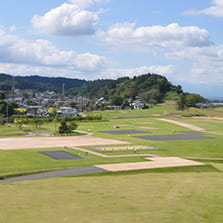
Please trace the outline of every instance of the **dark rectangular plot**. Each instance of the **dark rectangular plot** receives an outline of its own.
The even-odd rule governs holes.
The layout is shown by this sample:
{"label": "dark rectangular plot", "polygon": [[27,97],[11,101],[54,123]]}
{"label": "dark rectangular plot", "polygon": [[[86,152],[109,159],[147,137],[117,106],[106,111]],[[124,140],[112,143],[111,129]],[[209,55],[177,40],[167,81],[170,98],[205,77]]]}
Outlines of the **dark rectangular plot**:
{"label": "dark rectangular plot", "polygon": [[73,159],[82,159],[84,158],[75,155],[71,153],[64,151],[42,151],[44,152],[40,152],[40,153],[50,157],[54,159],[60,160]]}
{"label": "dark rectangular plot", "polygon": [[131,134],[146,133],[150,133],[147,131],[133,130],[119,130],[117,131],[101,131],[101,133],[116,134],[118,135],[123,134]]}
{"label": "dark rectangular plot", "polygon": [[149,135],[145,136],[135,136],[133,137],[149,140],[159,141],[164,140],[182,140],[199,139],[213,139],[212,137],[208,137],[196,134],[192,135],[188,134],[181,134],[177,135],[153,135],[147,136]]}

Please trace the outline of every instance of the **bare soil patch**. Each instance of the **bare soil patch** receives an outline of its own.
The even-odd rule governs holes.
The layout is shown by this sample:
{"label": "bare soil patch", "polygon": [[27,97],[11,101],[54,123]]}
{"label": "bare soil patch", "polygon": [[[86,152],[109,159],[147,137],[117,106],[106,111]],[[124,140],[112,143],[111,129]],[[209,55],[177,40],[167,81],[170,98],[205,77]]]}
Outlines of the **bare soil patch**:
{"label": "bare soil patch", "polygon": [[160,128],[152,127],[141,126],[142,127],[138,127],[140,128],[145,129],[156,130]]}
{"label": "bare soil patch", "polygon": [[83,136],[78,136],[56,137],[31,137],[9,138],[4,138],[0,139],[0,150],[10,150],[23,149],[42,148],[63,147],[65,146],[69,147],[74,146],[105,145],[125,144],[129,144],[127,142],[116,140],[107,139],[95,137],[89,135],[85,135]]}
{"label": "bare soil patch", "polygon": [[216,117],[202,116],[198,116],[200,117],[195,116],[191,118],[200,119],[205,119],[210,120],[208,119],[213,120],[223,120],[223,117]]}
{"label": "bare soil patch", "polygon": [[152,122],[137,122],[137,124],[152,124]]}
{"label": "bare soil patch", "polygon": [[195,161],[193,161],[177,157],[152,157],[154,158],[148,158],[148,159],[153,161],[140,162],[124,163],[116,164],[112,164],[98,165],[95,167],[101,168],[106,170],[116,172],[114,171],[119,171],[136,170],[143,169],[162,168],[168,167],[187,166],[194,166],[203,165],[205,164]]}
{"label": "bare soil patch", "polygon": [[185,123],[181,122],[168,119],[166,119],[160,118],[162,119],[158,119],[158,120],[167,122],[181,126],[191,129],[197,131],[205,131],[205,129],[200,127]]}

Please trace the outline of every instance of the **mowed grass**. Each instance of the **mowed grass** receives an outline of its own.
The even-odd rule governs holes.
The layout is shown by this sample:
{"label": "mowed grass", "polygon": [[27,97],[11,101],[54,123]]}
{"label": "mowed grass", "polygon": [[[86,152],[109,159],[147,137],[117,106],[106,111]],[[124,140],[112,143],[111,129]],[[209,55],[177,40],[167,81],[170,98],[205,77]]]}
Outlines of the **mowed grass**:
{"label": "mowed grass", "polygon": [[178,118],[174,117],[175,118],[171,117],[170,119],[185,123],[194,125],[203,128],[208,131],[216,131],[223,134],[223,120],[208,119],[208,117],[206,118],[198,117],[194,118],[186,117],[183,118],[183,117]]}
{"label": "mowed grass", "polygon": [[[135,153],[151,153],[163,156],[195,157],[223,158],[223,135],[212,134],[206,132],[202,133],[206,136],[215,137],[212,139],[180,140],[152,141],[133,137],[133,136],[146,135],[181,134],[176,131],[188,131],[189,129],[173,124],[161,121],[156,117],[110,119],[109,121],[103,122],[79,122],[78,130],[86,131],[90,130],[93,135],[98,137],[114,139],[128,142],[133,145],[149,145],[158,149],[143,150],[139,150]],[[86,154],[73,150],[67,150],[70,152],[79,155],[86,159],[80,160],[55,160],[39,153],[40,150],[24,150],[4,151],[0,151],[0,176],[23,173],[29,173],[43,171],[62,169],[108,163],[114,163],[144,161],[144,157],[138,157],[114,158],[110,159],[97,157],[90,154],[86,157]],[[170,119],[196,125],[210,131],[221,133],[223,121],[219,120],[207,120],[203,119],[166,117]],[[103,133],[101,132],[104,131],[127,130],[126,129],[142,130],[146,133],[134,134],[127,134],[115,135]],[[109,155],[130,154],[134,154],[136,151],[108,151],[110,152],[97,151]],[[91,147],[97,147],[97,145],[91,145],[93,146],[85,147],[86,149],[95,150]],[[14,127],[5,127],[5,132],[9,131]],[[51,149],[44,149],[47,150],[61,150],[61,148],[53,148]],[[48,126],[49,129],[53,130],[53,124]],[[120,128],[116,129],[113,127],[117,124]],[[135,111],[136,115],[139,111]],[[141,112],[147,112],[145,110]]]}
{"label": "mowed grass", "polygon": [[138,222],[143,223],[171,223],[175,222],[186,223],[190,222],[215,223],[223,223],[223,214],[222,210],[223,202],[223,194],[222,190],[223,180],[222,173],[145,173],[141,174],[113,176],[78,177],[59,178],[28,181],[13,183],[0,184],[0,222],[5,223],[34,223],[45,222],[64,223],[71,222],[84,223],[88,222],[95,223],[121,223],[125,222],[132,223]]}
{"label": "mowed grass", "polygon": [[[158,149],[144,151],[136,151],[139,153],[152,153],[163,156],[197,157],[223,158],[223,135],[220,134],[223,132],[222,128],[223,124],[223,120],[211,120],[188,118],[180,118],[166,117],[166,118],[179,121],[185,123],[192,124],[203,128],[207,130],[207,132],[202,132],[203,136],[213,137],[210,139],[204,139],[182,140],[170,140],[158,141],[146,140],[134,137],[134,136],[145,135],[162,135],[181,134],[177,131],[191,131],[193,130],[184,127],[162,121],[158,120],[159,117],[149,117],[147,118],[140,118],[112,119],[107,122],[100,122],[80,123],[79,128],[81,130],[86,131],[90,128],[90,132],[99,137],[120,140],[129,142],[134,145],[146,145],[158,148]],[[122,134],[118,135],[103,133],[101,132],[105,131],[128,130],[126,129],[142,130],[146,133],[134,134]],[[127,154],[135,152],[133,151],[125,151],[119,152],[114,151],[112,152],[102,152],[108,154]],[[117,126],[118,124],[119,128],[115,130],[114,126]],[[211,132],[215,132],[219,134],[209,133]]]}
{"label": "mowed grass", "polygon": [[[66,148],[68,149],[58,148],[51,148],[47,149],[42,149],[20,150],[14,150],[4,151],[0,150],[0,177],[6,177],[14,175],[20,175],[24,174],[33,173],[63,169],[66,169],[78,167],[89,166],[97,164],[119,163],[128,162],[134,162],[145,161],[144,157],[135,157],[113,158],[103,158],[89,154],[72,149]],[[40,153],[40,151],[55,151],[57,150],[63,150],[71,153],[78,156],[83,157],[83,159],[57,160]]]}
{"label": "mowed grass", "polygon": [[[222,190],[223,180],[223,173],[217,171],[223,171],[223,162],[205,161],[208,165],[197,167],[187,167],[167,168],[113,173],[109,172],[86,176],[45,179],[0,184],[0,223],[35,223],[44,222],[65,223],[70,222],[84,223],[88,222],[93,223],[133,223],[137,222],[144,223],[171,223],[175,222],[184,223],[195,223],[199,222],[206,223],[223,223],[223,194]],[[160,149],[136,151],[138,153],[152,153],[164,156],[215,157],[223,158],[223,136],[205,132],[204,135],[214,137],[214,139],[157,141],[144,140],[132,137],[138,135],[180,134],[175,131],[191,131],[186,128],[157,120],[161,115],[169,114],[176,111],[172,108],[158,106],[155,114],[151,110],[133,111],[121,111],[114,117],[113,111],[106,116],[110,117],[108,122],[79,122],[79,130],[87,131],[89,129],[95,136],[120,140],[129,142],[134,145],[146,145],[153,146]],[[56,160],[39,153],[40,151],[59,150],[64,148],[52,148],[50,149],[43,149],[0,151],[0,177],[8,174],[27,173],[70,168],[98,164],[145,161],[143,157],[110,158],[102,158],[70,149],[65,150],[85,158],[81,160]],[[166,118],[196,125],[209,131],[222,132],[222,122],[213,120],[200,120],[189,118],[174,118],[167,116]],[[120,130],[126,129],[144,130],[149,132],[142,134],[134,134],[116,135],[101,133],[101,131]],[[134,153],[134,151],[115,151],[111,152],[102,152],[108,154],[127,154]],[[53,130],[54,126],[52,125],[42,127]],[[192,110],[187,112],[195,113],[204,111]],[[119,125],[120,129],[114,129],[113,125]],[[91,149],[92,147],[85,147]]]}
{"label": "mowed grass", "polygon": [[188,116],[188,117],[193,116],[214,116],[223,117],[223,108],[207,109],[193,108],[189,108],[185,110],[181,111],[176,109],[177,107],[176,103],[171,101],[171,102],[166,101],[168,102],[161,104],[148,108],[150,109],[136,110],[119,110],[111,111],[113,110],[99,111],[95,111],[86,113],[86,114],[93,115],[97,115],[101,114],[104,119],[110,119],[131,118],[136,118],[136,117],[140,118],[155,116],[177,115]]}

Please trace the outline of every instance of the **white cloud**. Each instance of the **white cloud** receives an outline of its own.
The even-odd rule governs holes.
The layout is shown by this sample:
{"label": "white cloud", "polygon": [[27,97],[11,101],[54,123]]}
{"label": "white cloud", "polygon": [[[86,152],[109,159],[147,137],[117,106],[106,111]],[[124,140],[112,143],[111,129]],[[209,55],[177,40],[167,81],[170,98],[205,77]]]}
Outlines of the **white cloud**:
{"label": "white cloud", "polygon": [[196,47],[194,46],[202,47],[211,45],[209,38],[209,34],[207,30],[194,26],[190,26],[182,27],[176,23],[170,24],[166,26],[158,26],[136,27],[136,23],[119,23],[112,26],[106,31],[101,30],[97,32],[97,37],[103,42],[120,47],[123,46],[127,47],[129,49],[134,48],[143,48],[165,48],[188,47]]}
{"label": "white cloud", "polygon": [[61,76],[65,77],[83,79],[91,79],[92,77],[87,74],[77,70],[71,69],[70,69],[67,67],[47,67],[35,65],[29,66],[31,65],[23,64],[22,64],[2,63],[0,63],[0,73],[3,73],[12,74],[25,76],[30,75],[46,76],[53,77],[61,77]]}
{"label": "white cloud", "polygon": [[177,68],[179,75],[176,80],[187,83],[198,84],[204,84],[209,85],[207,84],[223,85],[223,69],[222,65],[223,61],[223,45],[217,46],[211,46],[200,48],[189,48],[180,50],[166,54],[167,59],[172,59],[176,60]]}
{"label": "white cloud", "polygon": [[9,27],[9,29],[11,32],[15,32],[17,29],[16,25],[13,25]]}
{"label": "white cloud", "polygon": [[93,4],[98,3],[105,3],[109,1],[110,0],[70,0],[70,2],[78,6],[82,9],[85,9],[91,7]]}
{"label": "white cloud", "polygon": [[157,66],[153,65],[155,66],[142,66],[133,68],[119,69],[120,68],[109,69],[105,70],[104,73],[101,74],[101,78],[106,75],[109,78],[116,78],[124,76],[128,76],[131,77],[149,73],[152,73],[165,75],[169,75],[173,74],[174,70],[174,66],[172,65],[163,65]]}
{"label": "white cloud", "polygon": [[94,34],[96,30],[96,26],[99,20],[100,9],[98,12],[92,12],[86,9],[92,6],[97,3],[104,3],[110,0],[69,0],[69,3],[65,3],[56,8],[52,9],[43,15],[42,16],[38,15],[34,15],[31,22],[34,28],[40,32],[55,35],[64,36],[68,36],[87,35]]}
{"label": "white cloud", "polygon": [[[38,66],[38,70],[51,70],[58,69],[58,73],[61,68],[65,73],[65,69],[69,73],[77,73],[81,74],[88,73],[96,73],[107,67],[108,61],[105,57],[92,54],[88,52],[87,53],[79,54],[72,50],[70,51],[66,51],[60,50],[48,41],[43,39],[33,40],[26,40],[12,35],[8,35],[0,29],[0,60],[2,64],[0,69],[3,69],[12,65],[21,69],[25,67],[25,70],[35,70]],[[11,67],[8,72],[12,69]],[[2,65],[5,64],[5,66]]]}
{"label": "white cloud", "polygon": [[96,29],[95,27],[99,19],[97,13],[93,13],[89,11],[85,10],[82,10],[79,6],[74,4],[65,3],[60,6],[56,8],[51,10],[44,15],[43,16],[35,15],[32,19],[32,23],[34,27],[35,28],[41,32],[52,34],[54,35],[71,36],[81,35],[92,34],[94,33]]}
{"label": "white cloud", "polygon": [[6,33],[3,28],[0,28],[0,47],[8,44],[9,43],[17,41],[18,37],[14,35],[12,35],[6,34]]}
{"label": "white cloud", "polygon": [[212,6],[211,6],[208,8],[207,8],[200,10],[193,10],[184,12],[185,15],[201,15],[201,14],[217,17],[223,17],[223,0],[213,0],[212,2]]}

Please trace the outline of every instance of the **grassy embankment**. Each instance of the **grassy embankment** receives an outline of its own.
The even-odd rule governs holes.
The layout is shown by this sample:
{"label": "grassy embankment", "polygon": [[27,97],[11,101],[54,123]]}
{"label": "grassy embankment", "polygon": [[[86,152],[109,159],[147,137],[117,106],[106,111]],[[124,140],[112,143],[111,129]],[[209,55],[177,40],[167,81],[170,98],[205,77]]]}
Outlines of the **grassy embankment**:
{"label": "grassy embankment", "polygon": [[61,223],[74,222],[83,223],[87,222],[96,223],[120,223],[124,222],[135,223],[135,222],[146,223],[150,222],[157,223],[170,223],[175,222],[186,223],[190,222],[215,223],[221,223],[223,220],[223,215],[222,211],[223,201],[222,185],[223,183],[222,173],[193,173],[149,173],[128,175],[112,176],[104,176],[50,179],[38,180],[4,184],[0,184],[0,210],[1,208],[0,222],[9,223],[31,223],[48,222]]}

